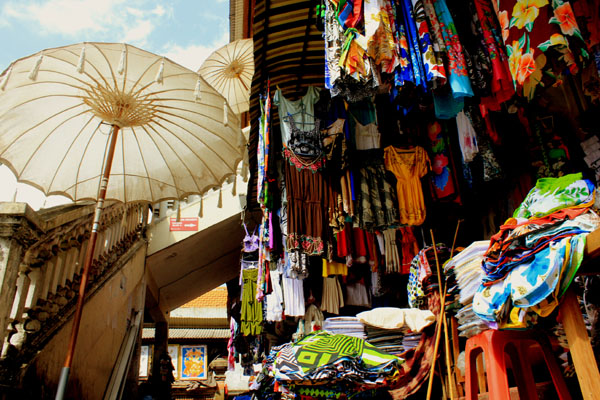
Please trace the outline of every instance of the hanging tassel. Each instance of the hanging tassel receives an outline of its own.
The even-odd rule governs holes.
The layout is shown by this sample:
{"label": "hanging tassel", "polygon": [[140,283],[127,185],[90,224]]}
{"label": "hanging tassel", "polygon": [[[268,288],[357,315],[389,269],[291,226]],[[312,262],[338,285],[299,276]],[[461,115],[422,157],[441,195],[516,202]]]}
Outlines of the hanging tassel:
{"label": "hanging tassel", "polygon": [[126,56],[126,51],[125,46],[122,51],[119,63],[117,70],[117,73],[122,76],[125,70]]}
{"label": "hanging tassel", "polygon": [[181,206],[180,201],[178,201],[177,206],[177,212],[176,221],[179,222],[181,221]]}
{"label": "hanging tassel", "polygon": [[9,78],[12,71],[12,67],[10,67],[4,76],[1,82],[0,83],[0,88],[1,90],[5,90]]}
{"label": "hanging tassel", "polygon": [[40,54],[30,72],[28,76],[29,79],[35,81],[41,65],[43,58],[43,54]]}
{"label": "hanging tassel", "polygon": [[126,222],[127,210],[124,210],[123,212],[121,224],[121,228],[125,228],[126,226]]}
{"label": "hanging tassel", "polygon": [[219,188],[219,196],[217,206],[217,208],[222,208],[222,190],[223,189]]}
{"label": "hanging tassel", "polygon": [[235,175],[232,177],[234,178],[233,181],[232,195],[235,196],[237,195],[237,176]]}
{"label": "hanging tassel", "polygon": [[155,82],[159,84],[161,84],[163,83],[164,65],[164,57],[163,60],[162,60],[158,71],[155,78]]}
{"label": "hanging tassel", "polygon": [[228,125],[228,111],[227,102],[224,102],[224,120],[223,125],[227,127]]}
{"label": "hanging tassel", "polygon": [[78,63],[76,70],[80,74],[84,72],[85,56],[85,47],[82,47]]}
{"label": "hanging tassel", "polygon": [[249,174],[249,167],[248,154],[248,150],[247,147],[244,151],[243,160],[242,158],[241,174],[244,182],[247,183],[249,178],[248,176]]}
{"label": "hanging tassel", "polygon": [[194,97],[196,102],[200,102],[201,100],[201,81],[199,77],[198,78],[194,92]]}
{"label": "hanging tassel", "polygon": [[201,196],[200,199],[200,205],[198,215],[201,219],[203,216],[203,196]]}

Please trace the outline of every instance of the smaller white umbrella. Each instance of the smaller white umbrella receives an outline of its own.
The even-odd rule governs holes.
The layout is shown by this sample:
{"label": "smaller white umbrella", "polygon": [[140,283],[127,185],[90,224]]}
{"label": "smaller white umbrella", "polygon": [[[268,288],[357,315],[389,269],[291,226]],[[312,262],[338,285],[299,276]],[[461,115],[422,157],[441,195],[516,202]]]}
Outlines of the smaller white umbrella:
{"label": "smaller white umbrella", "polygon": [[249,110],[249,102],[251,82],[254,74],[254,48],[252,39],[242,39],[230,43],[213,52],[203,63],[198,72],[209,84],[225,97],[229,105],[236,114],[239,114]]}

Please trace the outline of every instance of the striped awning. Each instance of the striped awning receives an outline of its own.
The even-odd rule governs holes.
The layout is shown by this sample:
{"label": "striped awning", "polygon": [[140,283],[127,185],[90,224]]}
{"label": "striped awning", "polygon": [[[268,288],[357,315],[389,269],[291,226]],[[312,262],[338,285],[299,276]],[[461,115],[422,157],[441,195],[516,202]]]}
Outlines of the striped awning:
{"label": "striped awning", "polygon": [[[317,2],[309,0],[255,0],[253,31],[255,55],[255,72],[252,85],[250,105],[251,131],[249,141],[249,162],[251,174],[248,193],[248,207],[256,207],[256,183],[258,128],[258,119],[260,115],[259,95],[264,93],[269,78],[273,94],[278,86],[287,98],[293,100],[305,95],[307,86],[315,85],[322,88],[324,84],[324,66],[325,52],[322,32],[317,29],[315,23],[315,15]],[[277,114],[274,109],[272,120],[274,128],[278,126]]]}

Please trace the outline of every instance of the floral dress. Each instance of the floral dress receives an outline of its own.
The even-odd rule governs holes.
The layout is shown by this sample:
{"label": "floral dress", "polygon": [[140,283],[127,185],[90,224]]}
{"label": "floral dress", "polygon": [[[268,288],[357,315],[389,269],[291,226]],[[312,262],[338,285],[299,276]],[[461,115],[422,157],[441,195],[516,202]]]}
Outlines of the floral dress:
{"label": "floral dress", "polygon": [[417,26],[419,37],[419,42],[424,69],[426,79],[432,89],[443,86],[447,80],[445,67],[440,52],[434,50],[433,41],[428,24],[427,17],[422,0],[412,0],[412,14],[415,20]]}

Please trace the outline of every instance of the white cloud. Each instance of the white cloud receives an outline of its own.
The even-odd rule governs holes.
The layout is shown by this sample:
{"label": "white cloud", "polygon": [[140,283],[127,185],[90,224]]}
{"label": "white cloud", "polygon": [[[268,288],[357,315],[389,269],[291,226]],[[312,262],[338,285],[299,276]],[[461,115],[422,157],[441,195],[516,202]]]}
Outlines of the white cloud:
{"label": "white cloud", "polygon": [[22,1],[5,3],[2,11],[5,16],[20,20],[28,20],[37,24],[43,32],[73,36],[77,35],[83,32],[106,32],[118,19],[117,6],[124,2],[124,0],[105,0],[101,1],[93,0],[49,0],[41,3],[28,2]]}
{"label": "white cloud", "polygon": [[[104,40],[109,37],[122,37],[125,42],[143,46],[161,18],[166,17],[167,10],[155,0],[140,0],[134,2],[123,0],[50,0],[39,1],[27,0],[12,0],[5,3],[0,10],[0,21],[9,21],[14,20],[19,23],[28,22],[33,23],[38,27],[41,34],[57,34],[71,38],[75,38],[79,41],[88,40]],[[133,2],[134,6],[123,7]]]}
{"label": "white cloud", "polygon": [[157,5],[151,12],[151,13],[160,17],[164,15],[166,12],[165,8],[160,5]]}
{"label": "white cloud", "polygon": [[224,34],[210,45],[193,44],[188,46],[183,46],[172,44],[165,46],[162,52],[164,56],[194,71],[198,70],[206,58],[211,55],[214,51],[228,43],[229,32],[225,32]]}
{"label": "white cloud", "polygon": [[122,41],[126,43],[134,43],[143,46],[146,44],[147,38],[154,29],[153,23],[148,20],[137,20],[134,26],[130,28],[126,28]]}

